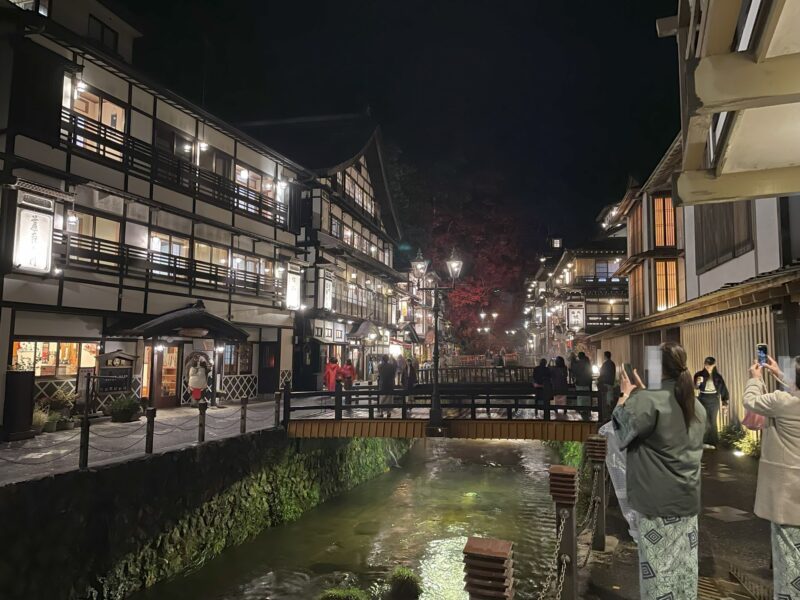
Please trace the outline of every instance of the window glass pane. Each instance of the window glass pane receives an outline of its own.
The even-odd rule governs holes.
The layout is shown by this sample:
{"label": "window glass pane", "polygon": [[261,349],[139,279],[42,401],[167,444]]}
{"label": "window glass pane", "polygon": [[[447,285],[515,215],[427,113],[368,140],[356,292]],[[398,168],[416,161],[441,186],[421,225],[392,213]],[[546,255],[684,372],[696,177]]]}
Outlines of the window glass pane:
{"label": "window glass pane", "polygon": [[66,221],[67,225],[67,229],[70,233],[82,235],[90,237],[94,236],[94,220],[92,215],[75,211],[68,211]]}
{"label": "window glass pane", "polygon": [[47,16],[49,12],[49,0],[39,0],[39,5],[38,12],[43,16]]}
{"label": "window glass pane", "polygon": [[228,266],[228,250],[223,248],[216,247],[212,247],[212,255],[213,263],[219,266]]}
{"label": "window glass pane", "polygon": [[170,253],[174,256],[182,257],[186,258],[189,254],[189,241],[184,239],[178,238],[173,237],[171,243],[171,251]]}
{"label": "window glass pane", "polygon": [[128,221],[126,224],[125,237],[125,243],[128,245],[140,248],[148,248],[148,227]]}
{"label": "window glass pane", "polygon": [[119,242],[119,223],[115,221],[97,216],[95,223],[95,237],[112,242]]}
{"label": "window glass pane", "polygon": [[32,341],[18,341],[13,343],[11,364],[27,370],[33,370],[34,364],[36,360],[36,342]]}
{"label": "window glass pane", "polygon": [[108,100],[103,99],[102,104],[102,123],[118,131],[124,131],[125,125],[125,109]]}
{"label": "window glass pane", "polygon": [[194,255],[195,260],[208,263],[211,262],[211,248],[208,244],[197,242],[195,242]]}
{"label": "window glass pane", "polygon": [[103,24],[95,17],[90,15],[88,25],[88,37],[98,41],[102,42],[102,34]]}
{"label": "window glass pane", "polygon": [[47,376],[51,377],[56,375],[57,351],[57,342],[36,342],[36,355],[35,360],[36,364],[35,371],[35,376]]}
{"label": "window glass pane", "polygon": [[71,343],[61,342],[59,345],[58,357],[57,376],[69,376],[77,374],[78,362],[78,343]]}
{"label": "window glass pane", "polygon": [[98,354],[99,346],[95,343],[82,343],[80,346],[80,368],[94,368],[96,365],[96,358]]}
{"label": "window glass pane", "polygon": [[236,182],[242,185],[246,185],[248,181],[250,173],[248,168],[241,165],[237,164],[235,168],[235,176]]}
{"label": "window glass pane", "polygon": [[72,91],[73,83],[71,77],[65,76],[63,81],[62,96],[62,106],[66,108],[70,109],[72,104]]}
{"label": "window glass pane", "polygon": [[165,254],[169,254],[170,244],[169,235],[157,232],[152,232],[150,240],[150,249],[156,252],[160,252]]}

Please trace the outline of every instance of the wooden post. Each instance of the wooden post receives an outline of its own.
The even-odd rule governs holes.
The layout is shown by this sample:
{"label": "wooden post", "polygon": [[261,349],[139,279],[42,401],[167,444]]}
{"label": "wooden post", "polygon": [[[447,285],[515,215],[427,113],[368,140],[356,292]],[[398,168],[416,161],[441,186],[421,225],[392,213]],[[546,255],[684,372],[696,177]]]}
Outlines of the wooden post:
{"label": "wooden post", "polygon": [[148,407],[146,410],[146,428],[145,451],[146,454],[153,454],[154,429],[154,424],[156,413],[156,407]]}
{"label": "wooden post", "polygon": [[201,443],[205,441],[205,436],[206,414],[208,407],[208,402],[204,400],[199,401],[199,413],[198,436],[198,442]]}
{"label": "wooden post", "polygon": [[488,598],[499,598],[512,599],[514,594],[513,543],[508,541],[487,538],[469,537],[463,551],[464,556],[465,584],[465,589],[469,594],[470,600],[482,600]]}
{"label": "wooden post", "polygon": [[[563,520],[563,532],[559,549],[559,562],[557,576],[557,581],[562,575],[563,568],[563,588],[561,600],[577,600],[578,596],[577,579],[577,546],[575,505],[577,498],[577,472],[575,468],[562,465],[552,465],[550,469],[550,493],[555,503],[556,511],[556,523],[557,531]],[[566,563],[562,565],[561,558],[566,556]]]}
{"label": "wooden post", "polygon": [[247,407],[248,405],[248,399],[246,396],[241,398],[240,423],[240,434],[243,435],[246,433]]}
{"label": "wooden post", "polygon": [[286,382],[282,391],[283,403],[283,411],[282,420],[284,429],[288,430],[289,422],[291,414],[291,389],[290,384]]}
{"label": "wooden post", "polygon": [[81,429],[79,455],[79,470],[85,470],[88,468],[89,434],[89,419],[85,414],[81,420]]}
{"label": "wooden post", "polygon": [[274,427],[277,429],[281,424],[281,414],[282,394],[277,392],[274,396]]}
{"label": "wooden post", "polygon": [[334,412],[335,410],[334,419],[337,420],[341,420],[342,416],[342,381],[335,381],[334,402]]}
{"label": "wooden post", "polygon": [[408,416],[407,399],[408,397],[405,391],[401,397],[401,418],[405,420]]}
{"label": "wooden post", "polygon": [[597,492],[599,500],[599,504],[596,509],[597,511],[596,524],[592,542],[592,550],[605,551],[607,497],[606,490],[606,462],[607,441],[604,436],[595,434],[588,437],[585,446],[586,452],[592,468],[593,476],[597,478],[598,483]]}

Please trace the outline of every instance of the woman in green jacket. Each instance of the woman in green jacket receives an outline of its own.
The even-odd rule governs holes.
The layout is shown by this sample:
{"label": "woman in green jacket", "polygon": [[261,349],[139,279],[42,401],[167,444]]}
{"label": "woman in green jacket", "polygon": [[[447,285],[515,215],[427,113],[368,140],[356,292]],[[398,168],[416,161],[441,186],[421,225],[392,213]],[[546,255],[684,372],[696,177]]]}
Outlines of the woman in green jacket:
{"label": "woman in green jacket", "polygon": [[698,533],[697,516],[700,510],[700,473],[706,420],[705,409],[695,398],[693,378],[686,365],[686,352],[678,343],[670,342],[661,345],[663,379],[659,390],[646,390],[635,370],[635,382],[630,382],[623,371],[620,378],[622,395],[612,415],[620,446],[627,451],[626,487],[630,505],[640,514],[639,527],[640,593],[643,600],[671,599],[688,600],[697,598],[698,566]]}

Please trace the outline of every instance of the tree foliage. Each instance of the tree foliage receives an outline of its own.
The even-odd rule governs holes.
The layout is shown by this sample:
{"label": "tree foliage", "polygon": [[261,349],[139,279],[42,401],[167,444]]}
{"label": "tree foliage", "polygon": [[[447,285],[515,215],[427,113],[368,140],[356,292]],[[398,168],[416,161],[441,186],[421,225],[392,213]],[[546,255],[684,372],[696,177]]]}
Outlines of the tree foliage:
{"label": "tree foliage", "polygon": [[[488,348],[509,347],[512,342],[504,334],[505,329],[520,329],[522,280],[527,256],[523,249],[523,237],[513,208],[517,198],[511,187],[497,171],[487,169],[476,172],[468,169],[466,163],[457,156],[423,166],[408,161],[397,148],[389,148],[387,160],[390,188],[404,229],[405,257],[410,260],[419,248],[441,276],[445,278],[444,264],[453,249],[464,262],[463,274],[456,288],[448,294],[445,310],[457,340],[466,352],[483,352]],[[496,311],[500,315],[495,324],[489,315],[483,324],[478,316],[482,309],[489,313]],[[477,328],[483,325],[492,326],[491,334],[478,333]]]}

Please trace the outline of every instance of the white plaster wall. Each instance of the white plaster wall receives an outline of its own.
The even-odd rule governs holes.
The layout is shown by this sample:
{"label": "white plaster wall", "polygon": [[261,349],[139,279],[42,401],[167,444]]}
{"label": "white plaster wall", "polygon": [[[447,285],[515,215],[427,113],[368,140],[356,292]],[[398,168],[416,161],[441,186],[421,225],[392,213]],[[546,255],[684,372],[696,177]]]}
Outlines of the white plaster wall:
{"label": "white plaster wall", "polygon": [[686,234],[687,300],[718,290],[727,284],[738,283],[757,275],[780,268],[781,264],[781,242],[778,198],[763,198],[754,201],[753,222],[754,250],[735,258],[698,276],[696,269],[696,251],[695,210],[691,206],[686,209]]}

